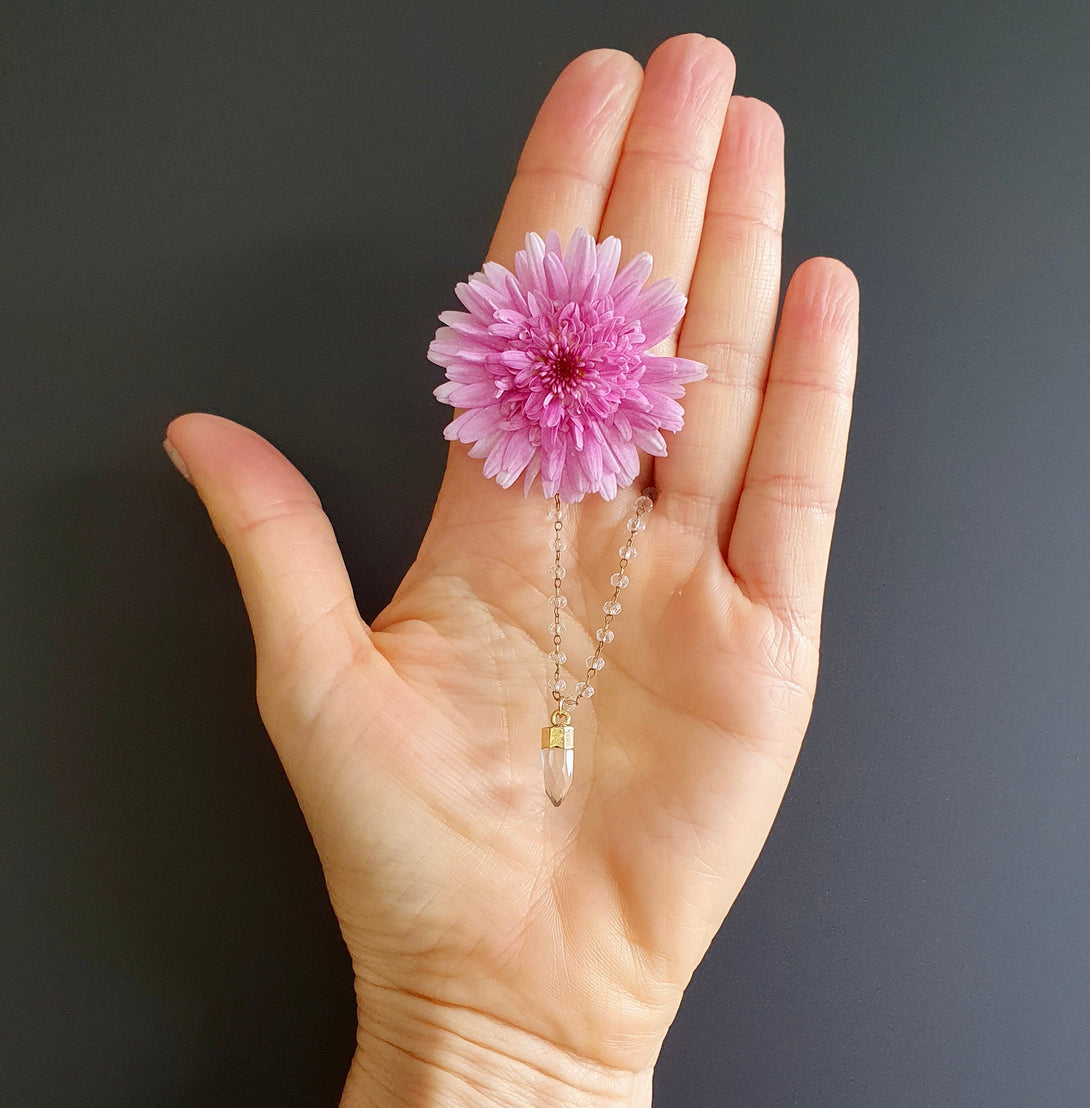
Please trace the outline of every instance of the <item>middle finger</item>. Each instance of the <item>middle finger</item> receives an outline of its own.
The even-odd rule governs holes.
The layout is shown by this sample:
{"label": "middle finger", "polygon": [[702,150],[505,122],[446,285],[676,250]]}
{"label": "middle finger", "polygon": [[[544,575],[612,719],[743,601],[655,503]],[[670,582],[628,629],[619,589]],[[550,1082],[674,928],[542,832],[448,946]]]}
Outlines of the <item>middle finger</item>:
{"label": "middle finger", "polygon": [[652,253],[654,260],[652,279],[672,277],[683,293],[687,291],[699,246],[709,185],[733,84],[736,65],[731,51],[719,41],[691,33],[667,40],[656,49],[647,63],[643,85],[625,141],[599,236],[617,235],[623,244],[622,261],[643,250]]}
{"label": "middle finger", "polygon": [[[615,235],[622,243],[622,263],[644,250],[655,258],[651,281],[670,276],[683,294],[687,293],[698,253],[711,176],[734,81],[735,63],[731,51],[720,41],[692,33],[669,39],[658,47],[647,62],[642,89],[627,134],[598,238]],[[640,487],[648,480],[654,461],[642,459]],[[675,336],[662,343],[662,353],[673,353]],[[617,511],[602,505],[603,514],[611,520]]]}

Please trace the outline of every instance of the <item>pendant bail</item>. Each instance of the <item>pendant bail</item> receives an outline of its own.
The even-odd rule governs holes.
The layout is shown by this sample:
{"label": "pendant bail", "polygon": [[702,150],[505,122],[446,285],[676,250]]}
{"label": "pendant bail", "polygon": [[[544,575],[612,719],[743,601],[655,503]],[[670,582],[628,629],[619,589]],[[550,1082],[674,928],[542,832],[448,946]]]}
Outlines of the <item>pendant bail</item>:
{"label": "pendant bail", "polygon": [[[563,749],[570,750],[574,748],[574,728],[569,723],[561,724],[555,722],[542,729],[541,742],[542,749]],[[554,720],[557,715],[567,715],[567,713],[553,712]]]}

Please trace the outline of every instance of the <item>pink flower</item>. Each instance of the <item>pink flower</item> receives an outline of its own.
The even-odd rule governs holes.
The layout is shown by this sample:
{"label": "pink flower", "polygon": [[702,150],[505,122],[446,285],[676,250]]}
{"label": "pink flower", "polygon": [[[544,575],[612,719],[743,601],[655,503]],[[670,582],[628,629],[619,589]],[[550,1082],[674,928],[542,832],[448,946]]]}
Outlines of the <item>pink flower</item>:
{"label": "pink flower", "polygon": [[523,474],[526,495],[539,473],[545,495],[576,503],[589,491],[610,499],[639,475],[639,449],[656,456],[667,455],[662,430],[677,431],[683,426],[682,384],[706,377],[706,365],[686,359],[648,354],[648,350],[670,335],[683,314],[686,300],[669,278],[643,288],[652,268],[652,256],[641,252],[618,273],[621,243],[613,236],[598,244],[580,227],[563,250],[557,233],[527,235],[525,249],[516,253],[514,274],[493,261],[455,289],[467,312],[445,311],[427,357],[445,369],[448,380],[434,391],[439,400],[464,410],[444,429],[445,438],[471,444],[470,457],[485,458],[484,473],[506,489]]}

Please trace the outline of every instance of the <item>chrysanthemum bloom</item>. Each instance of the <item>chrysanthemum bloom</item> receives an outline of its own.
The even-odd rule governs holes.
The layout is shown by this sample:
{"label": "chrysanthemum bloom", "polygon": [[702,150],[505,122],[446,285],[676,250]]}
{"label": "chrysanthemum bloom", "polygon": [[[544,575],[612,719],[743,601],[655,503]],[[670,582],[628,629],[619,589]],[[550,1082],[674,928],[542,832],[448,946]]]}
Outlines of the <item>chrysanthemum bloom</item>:
{"label": "chrysanthemum bloom", "polygon": [[527,235],[525,249],[516,253],[514,274],[493,261],[454,290],[467,312],[445,311],[427,357],[445,369],[448,380],[434,391],[439,400],[465,410],[445,428],[445,438],[471,444],[470,457],[485,458],[484,473],[506,489],[523,474],[526,495],[539,473],[545,495],[577,503],[589,491],[610,499],[639,475],[639,450],[661,457],[667,453],[661,430],[681,430],[683,384],[706,377],[706,365],[690,360],[647,353],[671,333],[683,314],[686,300],[669,278],[644,287],[652,268],[652,256],[642,252],[617,273],[622,244],[613,236],[598,244],[580,227],[563,250],[557,233]]}

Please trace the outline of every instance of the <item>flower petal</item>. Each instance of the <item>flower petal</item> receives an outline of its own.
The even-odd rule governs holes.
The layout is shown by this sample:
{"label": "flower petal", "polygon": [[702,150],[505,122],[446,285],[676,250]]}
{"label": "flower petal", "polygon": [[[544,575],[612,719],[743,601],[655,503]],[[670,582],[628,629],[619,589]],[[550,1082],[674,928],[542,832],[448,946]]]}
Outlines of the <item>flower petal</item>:
{"label": "flower petal", "polygon": [[470,313],[486,323],[490,322],[496,306],[507,307],[507,304],[494,304],[495,293],[478,274],[467,282],[458,283],[455,288],[455,294]]}
{"label": "flower petal", "polygon": [[564,259],[564,266],[568,274],[568,289],[566,295],[569,300],[577,302],[585,297],[589,283],[597,272],[597,256],[594,242],[586,230],[580,227],[573,231]]}
{"label": "flower petal", "polygon": [[489,322],[469,313],[454,311],[444,311],[438,317],[447,329],[477,342],[487,343],[489,338]]}
{"label": "flower petal", "polygon": [[665,358],[655,357],[649,360],[654,362],[665,361],[671,362],[674,368],[673,379],[678,382],[687,383],[703,380],[707,377],[708,369],[707,365],[701,362],[689,359],[675,357]]}
{"label": "flower petal", "polygon": [[589,438],[584,441],[583,449],[578,452],[579,460],[588,480],[588,486],[593,489],[597,487],[600,483],[603,471],[603,460],[602,447],[599,441],[593,438]]}
{"label": "flower petal", "polygon": [[510,294],[507,281],[512,275],[504,266],[494,261],[486,261],[482,268],[484,278],[496,293],[502,296],[505,300],[509,300]]}
{"label": "flower petal", "polygon": [[621,242],[616,236],[609,236],[597,245],[597,272],[599,283],[598,287],[605,294],[611,289],[617,270],[621,254]]}
{"label": "flower petal", "polygon": [[686,300],[670,279],[663,279],[642,290],[635,300],[628,312],[630,318],[638,320],[645,337],[645,348],[653,347],[671,334],[684,313]]}
{"label": "flower petal", "polygon": [[535,479],[539,475],[540,467],[540,459],[536,452],[528,464],[524,473],[524,496],[528,496]]}
{"label": "flower petal", "polygon": [[545,283],[543,263],[545,251],[545,244],[541,237],[533,232],[526,235],[525,249],[516,253],[515,260],[515,277],[525,291],[544,291]]}
{"label": "flower petal", "polygon": [[568,299],[569,279],[560,255],[556,253],[546,253],[544,260],[545,278],[545,291],[548,296],[557,301],[564,301]]}
{"label": "flower petal", "polygon": [[649,253],[644,252],[637,255],[622,269],[613,282],[610,292],[616,312],[627,316],[628,311],[651,272],[653,265],[653,259]]}
{"label": "flower petal", "polygon": [[475,442],[495,430],[500,418],[498,407],[472,408],[455,418],[445,429],[445,437],[467,443]]}
{"label": "flower petal", "polygon": [[439,390],[447,387],[442,385],[433,393],[442,401],[462,408],[475,408],[486,407],[495,403],[498,398],[499,391],[492,381],[471,383],[449,382],[449,389],[441,397]]}

